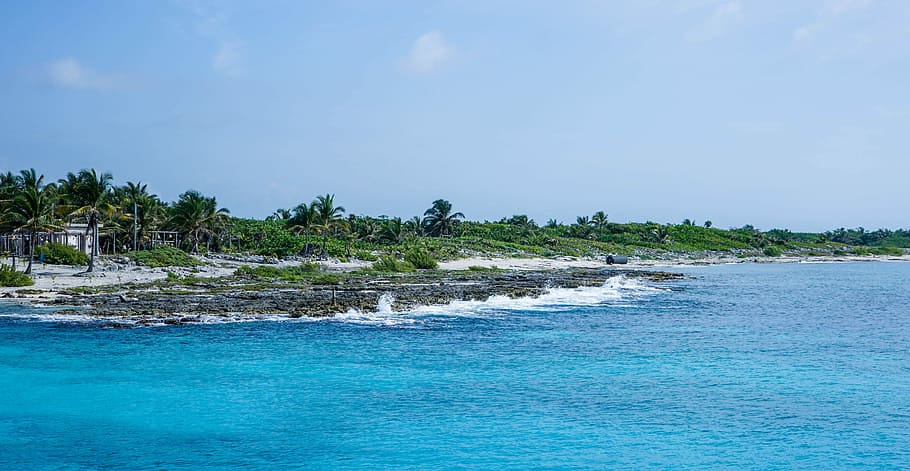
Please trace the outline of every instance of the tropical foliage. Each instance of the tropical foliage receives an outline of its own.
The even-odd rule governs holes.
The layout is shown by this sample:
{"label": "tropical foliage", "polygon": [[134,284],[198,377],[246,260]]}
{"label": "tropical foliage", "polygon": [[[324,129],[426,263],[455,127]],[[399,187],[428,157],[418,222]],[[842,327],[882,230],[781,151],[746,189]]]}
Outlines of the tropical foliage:
{"label": "tropical foliage", "polygon": [[88,264],[89,258],[84,252],[63,244],[57,243],[47,243],[37,248],[37,256],[46,263],[51,264],[77,266],[83,266]]}
{"label": "tropical foliage", "polygon": [[27,275],[19,272],[10,266],[5,264],[0,264],[0,286],[7,287],[20,287],[33,285],[34,281]]}
{"label": "tropical foliage", "polygon": [[443,237],[452,235],[453,230],[465,216],[460,212],[452,212],[452,206],[449,201],[442,199],[438,199],[433,202],[431,207],[425,211],[424,216],[423,224],[427,235],[433,237]]}
{"label": "tropical foliage", "polygon": [[[115,185],[111,174],[93,169],[80,170],[50,184],[34,169],[0,173],[0,234],[15,236],[17,242],[28,242],[17,249],[28,256],[23,271],[30,274],[34,260],[87,266],[91,272],[100,253],[125,253],[138,263],[154,266],[191,266],[199,262],[186,253],[237,252],[277,257],[314,256],[374,261],[373,270],[402,271],[436,268],[437,260],[484,254],[525,256],[532,255],[598,256],[608,253],[653,257],[670,252],[724,252],[741,256],[796,254],[808,255],[839,254],[901,255],[910,247],[910,231],[882,229],[874,230],[841,228],[822,233],[797,233],[782,229],[762,231],[750,226],[720,230],[707,219],[700,225],[688,218],[678,224],[611,222],[603,209],[578,217],[569,225],[552,218],[541,227],[526,214],[517,214],[492,222],[470,221],[447,200],[437,198],[423,214],[408,218],[351,214],[328,193],[286,209],[280,208],[263,220],[235,218],[212,197],[195,190],[186,191],[171,203],[162,200],[142,182]],[[69,223],[83,224],[87,245],[93,248],[87,255],[66,245],[54,244],[37,234],[58,231]],[[151,237],[159,230],[179,234],[179,248],[151,247],[161,240]]]}
{"label": "tropical foliage", "polygon": [[151,250],[130,252],[126,256],[138,263],[151,267],[191,267],[201,265],[198,260],[188,255],[184,251],[168,246],[163,246]]}
{"label": "tropical foliage", "polygon": [[227,225],[229,212],[227,209],[217,207],[217,203],[215,197],[207,197],[194,190],[190,190],[180,195],[177,202],[173,204],[169,211],[168,227],[181,233],[186,244],[194,254],[199,253],[200,242],[206,243],[206,250],[210,249],[217,235]]}

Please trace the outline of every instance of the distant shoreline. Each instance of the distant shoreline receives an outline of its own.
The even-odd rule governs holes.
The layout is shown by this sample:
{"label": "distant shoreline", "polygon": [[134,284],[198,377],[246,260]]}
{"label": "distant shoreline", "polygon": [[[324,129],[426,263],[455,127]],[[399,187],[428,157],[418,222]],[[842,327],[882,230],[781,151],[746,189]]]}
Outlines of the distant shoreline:
{"label": "distant shoreline", "polygon": [[[677,257],[659,260],[634,260],[624,265],[607,265],[604,260],[567,257],[543,258],[471,257],[439,263],[439,270],[402,274],[359,275],[356,270],[368,266],[368,262],[320,262],[323,272],[343,274],[348,277],[342,282],[327,286],[274,282],[239,284],[234,272],[239,266],[286,267],[299,266],[301,262],[258,263],[226,258],[199,258],[206,264],[195,268],[126,266],[102,258],[93,276],[76,276],[84,268],[53,265],[35,265],[36,285],[24,288],[0,288],[0,300],[28,305],[56,307],[55,311],[104,321],[115,326],[126,320],[123,326],[195,323],[207,318],[217,318],[228,321],[254,320],[264,315],[277,315],[289,317],[329,317],[352,309],[372,313],[383,294],[392,295],[397,310],[467,300],[485,300],[492,296],[537,297],[553,287],[571,288],[602,285],[613,276],[636,277],[659,282],[678,278],[683,275],[658,271],[663,268],[750,263],[798,263],[907,262],[910,256],[865,256],[762,257]],[[169,277],[179,280],[189,277],[196,281],[188,285],[169,281]]]}

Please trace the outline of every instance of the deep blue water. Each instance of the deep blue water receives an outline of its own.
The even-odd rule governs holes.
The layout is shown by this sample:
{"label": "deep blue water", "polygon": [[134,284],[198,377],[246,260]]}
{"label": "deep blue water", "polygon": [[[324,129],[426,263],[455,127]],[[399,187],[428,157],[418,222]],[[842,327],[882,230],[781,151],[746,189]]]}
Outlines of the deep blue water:
{"label": "deep blue water", "polygon": [[[858,263],[850,264],[754,264],[680,269],[696,278],[677,281],[659,291],[618,279],[599,289],[557,291],[541,300],[470,303],[412,313],[352,313],[336,321],[264,322],[109,330],[92,323],[0,317],[0,469],[242,469],[335,468],[433,469],[459,467],[487,469],[693,467],[804,468],[901,468],[910,464],[910,263]],[[27,314],[24,307],[2,304],[0,314]]]}

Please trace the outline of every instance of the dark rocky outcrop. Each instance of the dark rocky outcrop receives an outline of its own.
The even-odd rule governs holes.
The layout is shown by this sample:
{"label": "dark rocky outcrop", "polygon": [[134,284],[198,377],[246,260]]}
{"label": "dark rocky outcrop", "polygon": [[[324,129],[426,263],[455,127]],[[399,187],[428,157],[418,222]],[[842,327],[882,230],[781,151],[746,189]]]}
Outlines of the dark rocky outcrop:
{"label": "dark rocky outcrop", "polygon": [[207,289],[178,293],[159,290],[132,289],[124,292],[87,295],[69,292],[52,301],[65,311],[102,317],[120,317],[143,322],[178,324],[198,321],[197,316],[249,317],[264,314],[284,314],[294,317],[325,317],[354,308],[363,311],[375,311],[379,297],[387,293],[394,296],[394,310],[405,310],[421,305],[443,304],[457,300],[483,300],[496,295],[515,297],[537,296],[554,287],[570,288],[602,285],[607,279],[619,275],[659,282],[680,278],[679,274],[653,271],[575,269],[554,271],[519,271],[474,273],[465,272],[359,277],[347,279],[335,286],[303,285],[296,286],[282,285],[252,289],[240,287],[235,289],[226,281],[222,287],[213,282],[206,285]]}

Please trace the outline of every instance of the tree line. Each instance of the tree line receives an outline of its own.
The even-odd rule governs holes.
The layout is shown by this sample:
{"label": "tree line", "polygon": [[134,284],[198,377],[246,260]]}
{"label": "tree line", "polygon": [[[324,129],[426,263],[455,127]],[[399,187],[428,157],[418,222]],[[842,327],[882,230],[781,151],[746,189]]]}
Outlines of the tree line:
{"label": "tree line", "polygon": [[[91,169],[70,173],[55,182],[48,182],[32,168],[15,173],[0,174],[0,234],[14,234],[27,241],[28,262],[24,273],[30,274],[40,233],[62,231],[69,222],[85,224],[84,236],[92,240],[87,272],[95,270],[95,256],[99,253],[101,229],[111,236],[111,249],[132,250],[144,248],[152,242],[149,233],[153,231],[172,231],[180,234],[181,248],[197,255],[201,249],[218,251],[231,243],[232,220],[228,209],[219,207],[216,198],[192,189],[180,194],[176,201],[168,202],[149,192],[146,184],[128,181],[123,185],[115,185],[112,174]],[[321,253],[327,253],[328,238],[403,242],[408,232],[418,236],[449,237],[465,214],[453,210],[450,202],[442,199],[434,201],[421,218],[417,216],[407,221],[395,218],[377,223],[375,219],[352,215],[344,218],[345,208],[336,204],[334,194],[318,195],[311,203],[302,203],[291,209],[280,209],[266,219],[283,221],[287,229],[306,238],[305,253],[310,255],[314,251],[310,244],[310,234],[321,236]]]}
{"label": "tree line", "polygon": [[471,222],[446,199],[438,199],[421,215],[408,218],[348,214],[330,193],[290,208],[277,210],[265,220],[231,218],[229,210],[218,206],[216,198],[191,189],[179,195],[176,201],[168,202],[149,192],[146,184],[130,182],[115,186],[112,174],[87,168],[50,183],[32,168],[18,173],[0,173],[0,234],[14,234],[21,240],[28,240],[26,273],[31,273],[39,233],[60,231],[69,223],[85,224],[84,236],[92,241],[87,271],[93,271],[103,226],[104,245],[111,251],[148,248],[152,231],[171,231],[180,235],[180,248],[191,253],[239,249],[268,255],[351,255],[351,244],[367,251],[409,244],[422,240],[439,250],[460,251],[467,250],[575,254],[606,251],[659,250],[684,251],[783,248],[834,243],[855,246],[910,247],[910,232],[902,230],[839,229],[822,233],[795,233],[778,228],[763,232],[749,225],[740,228],[716,229],[709,220],[700,225],[688,218],[680,224],[634,223],[613,223],[604,210],[577,217],[572,225],[549,219],[542,227],[526,215],[519,214],[493,222]]}
{"label": "tree line", "polygon": [[85,235],[92,241],[87,272],[93,271],[100,244],[100,226],[112,235],[111,247],[125,249],[143,247],[150,242],[148,233],[153,230],[165,230],[180,233],[186,249],[198,253],[201,244],[210,245],[217,242],[229,223],[229,210],[218,207],[216,199],[191,189],[182,193],[176,201],[168,203],[148,191],[146,184],[129,182],[121,186],[114,185],[112,174],[89,169],[69,174],[55,182],[48,182],[32,168],[16,174],[9,172],[0,175],[0,233],[26,235],[28,260],[25,273],[30,275],[39,233],[62,231],[68,222],[86,224]]}

